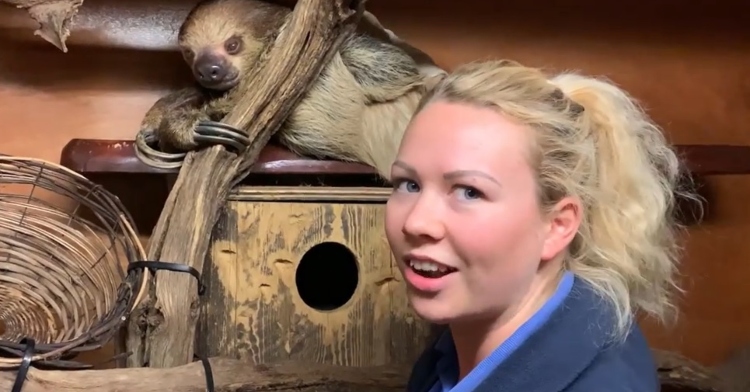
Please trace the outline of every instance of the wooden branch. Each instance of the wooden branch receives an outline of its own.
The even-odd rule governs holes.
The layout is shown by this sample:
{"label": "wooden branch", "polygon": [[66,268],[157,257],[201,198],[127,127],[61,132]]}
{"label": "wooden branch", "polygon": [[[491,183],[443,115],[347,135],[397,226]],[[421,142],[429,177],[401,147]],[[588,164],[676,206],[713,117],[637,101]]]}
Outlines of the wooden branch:
{"label": "wooden branch", "polygon": [[39,24],[34,33],[64,52],[68,52],[66,41],[70,33],[69,27],[72,19],[77,13],[79,8],[82,4],[84,0],[0,0],[0,3],[6,3],[17,8],[26,9],[30,17]]}
{"label": "wooden branch", "polygon": [[[238,124],[240,129],[245,129],[251,140],[251,144],[243,153],[239,163],[239,171],[235,179],[235,184],[247,175],[263,149],[273,135],[283,123],[346,38],[353,33],[364,11],[365,0],[300,0],[296,6],[290,22],[277,40],[277,44],[270,53],[271,60],[262,63],[260,72],[255,73],[255,78],[248,83],[258,93],[245,95],[236,106],[222,121],[228,124]],[[291,75],[280,80],[269,76],[269,74]]]}
{"label": "wooden branch", "polygon": [[[393,392],[405,390],[408,372],[386,367],[343,367],[305,363],[289,363],[255,366],[246,362],[223,358],[210,358],[216,392],[240,391],[311,392]],[[32,368],[29,372],[22,392],[72,392],[89,391],[104,392],[127,391],[150,392],[197,392],[206,390],[206,381],[203,365],[198,361],[189,364],[167,369],[139,368],[77,371],[43,371]],[[0,372],[0,391],[10,391],[15,379],[16,371]]]}
{"label": "wooden branch", "polygon": [[653,350],[657,364],[660,381],[665,391],[674,390],[688,392],[729,392],[725,387],[725,383],[716,373],[713,369],[706,367],[679,354],[662,350]]}
{"label": "wooden branch", "polygon": [[[246,130],[252,143],[238,158],[219,145],[188,153],[154,231],[149,252],[150,259],[184,264],[201,271],[209,244],[210,234],[218,218],[218,211],[225,201],[231,187],[247,173],[263,148],[295,106],[347,35],[352,33],[363,12],[364,1],[326,0],[299,0],[296,5],[291,17],[269,51],[262,57],[254,79],[248,83],[254,88],[240,91],[250,91],[224,119],[224,123]],[[136,354],[128,359],[128,366],[174,367],[189,363],[193,356],[194,336],[198,314],[197,280],[188,274],[161,270],[157,272],[149,294],[150,298],[132,314],[129,328],[128,349]]]}

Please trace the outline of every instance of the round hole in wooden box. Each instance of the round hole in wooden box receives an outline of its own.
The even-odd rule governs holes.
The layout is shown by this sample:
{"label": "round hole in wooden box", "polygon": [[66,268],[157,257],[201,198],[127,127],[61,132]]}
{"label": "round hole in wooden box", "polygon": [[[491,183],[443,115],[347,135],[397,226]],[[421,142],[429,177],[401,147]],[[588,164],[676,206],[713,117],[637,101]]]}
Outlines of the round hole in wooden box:
{"label": "round hole in wooden box", "polygon": [[302,257],[295,272],[295,280],[298,293],[305,304],[318,311],[330,311],[339,308],[347,303],[353,297],[359,282],[359,270],[356,257],[351,250],[342,244],[334,242],[323,242],[311,247]]}

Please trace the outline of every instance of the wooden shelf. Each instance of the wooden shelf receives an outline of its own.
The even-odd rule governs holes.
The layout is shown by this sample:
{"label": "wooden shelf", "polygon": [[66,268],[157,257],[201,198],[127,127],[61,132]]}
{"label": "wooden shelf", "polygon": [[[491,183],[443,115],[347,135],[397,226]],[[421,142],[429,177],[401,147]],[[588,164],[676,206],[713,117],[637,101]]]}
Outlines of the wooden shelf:
{"label": "wooden shelf", "polygon": [[[134,140],[125,140],[73,139],[63,148],[60,161],[62,165],[82,174],[100,173],[123,174],[129,173],[156,174],[177,173],[179,169],[161,169],[152,167],[143,163],[136,157]],[[370,175],[376,174],[373,168],[363,164],[335,161],[317,160],[299,156],[284,148],[274,145],[269,145],[263,149],[257,162],[251,170],[251,174],[292,175],[317,174]]]}
{"label": "wooden shelf", "polygon": [[[84,175],[96,173],[124,174],[129,173],[156,174],[178,173],[177,169],[157,169],[144,164],[135,156],[133,140],[113,140],[73,139],[62,149],[61,164]],[[299,156],[279,146],[269,145],[262,152],[258,161],[252,169],[251,174],[289,175],[316,174],[374,175],[376,171],[367,165],[335,161],[317,160]],[[696,176],[723,175],[737,175],[750,174],[750,146],[706,145],[677,145],[677,149],[686,160],[689,170]]]}

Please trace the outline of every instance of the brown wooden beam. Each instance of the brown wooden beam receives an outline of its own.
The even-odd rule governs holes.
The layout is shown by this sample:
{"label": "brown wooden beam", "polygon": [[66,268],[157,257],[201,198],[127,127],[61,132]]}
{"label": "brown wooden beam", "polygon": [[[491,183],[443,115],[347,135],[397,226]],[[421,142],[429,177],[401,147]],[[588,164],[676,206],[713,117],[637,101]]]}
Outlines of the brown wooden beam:
{"label": "brown wooden beam", "polygon": [[[210,358],[215,392],[265,391],[288,392],[388,392],[405,391],[408,369],[369,367],[347,367],[290,362],[281,364],[257,365],[226,358]],[[188,364],[167,368],[133,368],[73,371],[48,371],[31,368],[23,387],[23,392],[63,392],[86,391],[108,392],[123,391],[154,392],[168,391],[177,392],[200,391],[206,390],[206,381],[204,367],[199,361]],[[6,371],[0,373],[0,391],[11,391],[17,372]]]}

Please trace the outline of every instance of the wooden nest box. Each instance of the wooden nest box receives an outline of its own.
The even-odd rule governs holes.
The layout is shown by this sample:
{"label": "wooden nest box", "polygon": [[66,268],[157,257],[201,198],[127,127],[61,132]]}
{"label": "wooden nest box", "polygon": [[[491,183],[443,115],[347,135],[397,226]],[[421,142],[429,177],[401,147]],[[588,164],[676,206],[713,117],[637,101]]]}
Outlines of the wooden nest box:
{"label": "wooden nest box", "polygon": [[[291,359],[343,365],[381,365],[399,363],[413,363],[428,335],[428,326],[410,311],[401,276],[384,235],[384,208],[389,189],[372,184],[361,165],[330,163],[316,173],[311,172],[288,185],[241,185],[232,192],[214,231],[204,272],[208,288],[198,327],[198,350],[210,356],[227,355],[260,363],[284,359]],[[349,177],[346,185],[331,183],[310,183],[327,175]]]}

